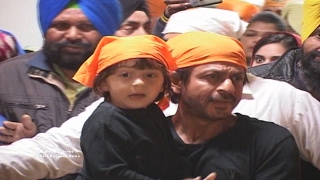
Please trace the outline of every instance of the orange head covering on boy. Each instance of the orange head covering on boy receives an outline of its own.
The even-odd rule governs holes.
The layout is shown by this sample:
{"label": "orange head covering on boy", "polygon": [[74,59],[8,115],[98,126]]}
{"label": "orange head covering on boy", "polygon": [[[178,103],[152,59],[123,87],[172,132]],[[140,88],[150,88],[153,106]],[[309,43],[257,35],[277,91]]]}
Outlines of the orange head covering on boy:
{"label": "orange head covering on boy", "polygon": [[189,32],[182,34],[176,36],[168,40],[167,43],[170,47],[172,55],[177,64],[178,68],[183,68],[187,67],[200,65],[208,63],[217,62],[228,62],[242,67],[246,69],[247,68],[246,61],[246,57],[242,46],[240,42],[233,38],[226,36],[209,32],[195,32]]}
{"label": "orange head covering on boy", "polygon": [[151,35],[145,35],[141,36],[125,37],[121,37],[107,36],[102,38],[94,52],[82,65],[74,76],[73,79],[89,87],[92,87],[95,76],[106,68],[125,60],[135,58],[148,58],[156,60],[165,65],[168,69],[173,71],[177,68],[175,63],[172,57],[167,44],[161,39],[155,36]]}

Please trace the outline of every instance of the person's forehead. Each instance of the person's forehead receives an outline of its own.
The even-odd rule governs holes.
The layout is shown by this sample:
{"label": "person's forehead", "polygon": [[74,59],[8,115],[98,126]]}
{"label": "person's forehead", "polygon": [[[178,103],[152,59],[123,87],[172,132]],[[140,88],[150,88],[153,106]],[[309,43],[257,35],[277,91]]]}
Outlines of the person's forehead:
{"label": "person's forehead", "polygon": [[129,22],[138,22],[143,23],[150,22],[150,20],[146,13],[142,11],[136,11],[128,17],[124,22],[124,23]]}
{"label": "person's forehead", "polygon": [[260,21],[255,21],[257,22],[253,22],[248,25],[247,30],[247,31],[251,30],[262,31],[271,31],[269,30],[277,31],[277,29],[275,23],[272,23]]}
{"label": "person's forehead", "polygon": [[282,43],[278,42],[274,43],[269,43],[262,46],[257,50],[256,54],[262,53],[267,54],[271,56],[272,55],[282,53],[280,54],[285,53],[283,52],[287,50],[286,49]]}
{"label": "person's forehead", "polygon": [[226,71],[231,70],[239,72],[244,72],[245,69],[241,66],[234,63],[221,61],[222,62],[216,61],[218,62],[214,62],[203,64],[202,64],[195,66],[195,70],[196,69],[204,71],[208,70],[209,71],[213,71],[211,70],[218,71]]}

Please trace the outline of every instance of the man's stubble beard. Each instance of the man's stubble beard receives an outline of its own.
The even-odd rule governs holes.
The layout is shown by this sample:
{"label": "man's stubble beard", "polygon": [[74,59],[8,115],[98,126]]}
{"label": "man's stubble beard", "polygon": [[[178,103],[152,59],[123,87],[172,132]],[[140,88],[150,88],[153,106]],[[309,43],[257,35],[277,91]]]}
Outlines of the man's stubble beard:
{"label": "man's stubble beard", "polygon": [[304,55],[301,61],[301,72],[303,83],[304,81],[307,86],[313,87],[317,89],[320,89],[320,60],[316,60],[315,58],[317,57],[319,58],[320,56],[320,52],[314,50],[310,52],[305,54]]}
{"label": "man's stubble beard", "polygon": [[62,48],[70,43],[65,42],[63,43],[50,43],[45,41],[44,43],[43,50],[47,60],[49,63],[56,64],[61,67],[61,68],[70,70],[77,71],[84,62],[90,57],[93,52],[90,48],[92,45],[88,43],[75,43],[71,45],[76,45],[80,47],[84,47],[84,49],[83,53],[72,53],[62,52]]}
{"label": "man's stubble beard", "polygon": [[180,96],[180,100],[188,110],[189,111],[193,113],[199,118],[203,120],[207,120],[209,122],[217,121],[228,117],[232,114],[228,112],[226,112],[213,110],[212,108],[211,112],[207,112],[208,110],[206,105],[212,101],[212,97],[208,97],[204,99],[200,99],[198,98],[185,95]]}

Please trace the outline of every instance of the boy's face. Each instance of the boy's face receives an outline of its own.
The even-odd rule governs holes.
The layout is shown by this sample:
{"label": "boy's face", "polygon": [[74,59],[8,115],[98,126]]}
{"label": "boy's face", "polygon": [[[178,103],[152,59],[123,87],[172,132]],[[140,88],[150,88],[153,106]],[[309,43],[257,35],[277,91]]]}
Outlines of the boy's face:
{"label": "boy's face", "polygon": [[126,109],[133,109],[144,108],[151,104],[156,99],[160,92],[163,92],[163,87],[164,77],[162,71],[158,69],[152,69],[148,68],[144,69],[138,69],[133,67],[137,61],[134,59],[122,62],[121,67],[117,68],[114,73],[108,76],[105,80],[100,87],[101,91],[108,92],[110,93],[110,103],[118,107]]}

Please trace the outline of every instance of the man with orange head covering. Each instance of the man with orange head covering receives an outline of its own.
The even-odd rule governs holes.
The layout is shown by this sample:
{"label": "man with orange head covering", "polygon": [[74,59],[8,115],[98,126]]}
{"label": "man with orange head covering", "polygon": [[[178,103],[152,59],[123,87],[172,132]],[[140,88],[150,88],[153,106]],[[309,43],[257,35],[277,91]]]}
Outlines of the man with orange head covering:
{"label": "man with orange head covering", "polygon": [[178,104],[177,112],[172,116],[168,117],[175,140],[178,144],[179,152],[193,164],[193,175],[199,175],[203,177],[214,171],[219,179],[300,179],[299,166],[299,153],[293,137],[289,131],[275,124],[258,120],[238,113],[232,114],[233,110],[241,99],[243,87],[246,82],[246,64],[245,55],[240,42],[229,37],[208,32],[188,32],[176,36],[168,40],[172,55],[177,64],[178,68],[172,75],[172,85],[171,101]]}
{"label": "man with orange head covering", "polygon": [[[301,37],[303,43],[301,48],[295,48],[290,50],[285,54],[277,61],[273,63],[268,64],[259,66],[249,69],[249,72],[262,77],[272,79],[279,80],[287,82],[297,88],[308,92],[320,102],[320,41],[319,37],[320,31],[320,0],[305,0],[303,4],[303,9]],[[302,177],[306,179],[320,179],[320,170],[307,163],[302,163]]]}

